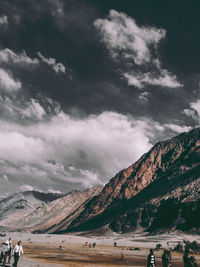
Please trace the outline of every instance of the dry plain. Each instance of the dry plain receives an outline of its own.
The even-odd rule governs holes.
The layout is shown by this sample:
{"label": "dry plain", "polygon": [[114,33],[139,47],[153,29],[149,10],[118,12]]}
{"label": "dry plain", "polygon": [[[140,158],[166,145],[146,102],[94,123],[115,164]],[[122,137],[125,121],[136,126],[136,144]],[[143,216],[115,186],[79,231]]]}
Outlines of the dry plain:
{"label": "dry plain", "polygon": [[[22,240],[25,254],[20,258],[19,267],[59,267],[65,266],[78,267],[87,266],[85,267],[128,266],[138,267],[141,266],[146,266],[146,260],[149,252],[149,248],[155,248],[156,244],[160,243],[165,247],[172,247],[179,242],[186,240],[194,240],[199,241],[199,236],[193,236],[177,233],[153,236],[149,236],[141,235],[135,236],[108,235],[103,237],[99,236],[95,236],[55,235],[35,234],[35,235],[27,233],[8,233],[5,238],[1,238],[2,243],[6,237],[11,236],[14,244],[19,240]],[[179,267],[183,266],[182,259],[183,254],[181,253],[172,252],[172,267]],[[162,267],[161,260],[162,250],[156,251],[155,252],[157,263],[157,267]],[[96,242],[96,247],[94,248],[84,247],[85,242],[91,243]],[[200,264],[200,255],[195,255],[196,258]],[[63,251],[59,251],[59,246],[63,246]],[[114,242],[117,242],[117,247],[114,247]],[[135,248],[139,248],[139,250],[134,250]]]}

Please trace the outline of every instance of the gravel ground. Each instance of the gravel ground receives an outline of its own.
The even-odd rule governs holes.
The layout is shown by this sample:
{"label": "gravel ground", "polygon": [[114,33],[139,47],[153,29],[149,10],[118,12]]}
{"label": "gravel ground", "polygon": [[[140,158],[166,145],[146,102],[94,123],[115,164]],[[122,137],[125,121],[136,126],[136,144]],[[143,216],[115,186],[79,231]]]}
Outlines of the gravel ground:
{"label": "gravel ground", "polygon": [[[58,264],[46,263],[37,261],[37,260],[32,259],[28,258],[24,255],[22,256],[21,256],[18,263],[18,267],[62,267],[62,265]],[[6,265],[9,266],[13,266],[11,265]]]}

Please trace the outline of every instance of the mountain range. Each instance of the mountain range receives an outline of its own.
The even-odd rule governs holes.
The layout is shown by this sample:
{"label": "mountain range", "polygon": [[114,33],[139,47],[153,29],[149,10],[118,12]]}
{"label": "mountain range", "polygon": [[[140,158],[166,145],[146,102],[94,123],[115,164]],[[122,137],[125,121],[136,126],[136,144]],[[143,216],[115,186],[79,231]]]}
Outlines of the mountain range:
{"label": "mountain range", "polygon": [[82,211],[81,209],[94,195],[99,193],[102,188],[101,186],[97,186],[86,190],[82,192],[77,191],[73,191],[65,195],[61,194],[49,193],[45,193],[34,191],[27,191],[14,194],[0,201],[0,229],[4,230],[17,231],[46,232],[48,228],[57,229],[55,224],[59,224],[66,216],[71,215],[72,218],[74,218]]}
{"label": "mountain range", "polygon": [[106,228],[116,232],[157,232],[177,230],[198,233],[200,230],[200,128],[196,128],[189,132],[181,134],[171,139],[156,144],[136,162],[118,173],[103,187],[99,186],[91,188],[82,192],[75,191],[65,195],[39,195],[35,192],[16,193],[8,198],[0,201],[0,228],[12,230],[23,230],[39,232],[57,233],[61,233],[81,231],[89,231],[97,229]]}

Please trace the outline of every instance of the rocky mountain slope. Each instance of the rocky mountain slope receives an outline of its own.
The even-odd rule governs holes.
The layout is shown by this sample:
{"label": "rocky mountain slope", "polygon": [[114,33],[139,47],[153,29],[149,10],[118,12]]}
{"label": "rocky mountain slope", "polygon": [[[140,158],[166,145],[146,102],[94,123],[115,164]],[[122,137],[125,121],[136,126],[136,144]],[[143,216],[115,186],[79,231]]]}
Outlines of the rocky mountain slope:
{"label": "rocky mountain slope", "polygon": [[16,221],[21,218],[22,218],[34,210],[39,207],[41,207],[63,196],[62,194],[46,193],[35,191],[24,191],[26,192],[22,192],[16,193],[5,198],[0,201],[0,226],[1,228],[5,228],[16,227]]}
{"label": "rocky mountain slope", "polygon": [[101,186],[97,186],[86,190],[82,192],[77,191],[73,191],[64,196],[55,194],[48,194],[32,191],[20,193],[17,193],[1,201],[0,202],[0,226],[2,229],[16,231],[27,231],[46,232],[49,228],[57,231],[57,228],[62,229],[59,225],[65,218],[70,216],[73,218],[81,212],[87,202],[93,197],[97,194],[99,194],[102,188]]}
{"label": "rocky mountain slope", "polygon": [[[58,229],[62,230],[62,222],[64,221],[66,226],[70,221],[70,217],[74,219],[84,208],[86,204],[91,198],[100,193],[102,186],[96,186],[83,191],[73,191],[63,197],[37,208],[26,216],[17,221],[17,225],[26,230],[41,232],[55,231]],[[66,218],[69,219],[65,223]]]}
{"label": "rocky mountain slope", "polygon": [[157,143],[150,151],[142,156],[138,161],[127,168],[121,171],[107,183],[99,195],[94,197],[86,206],[84,210],[70,224],[66,224],[66,227],[62,226],[62,231],[76,231],[89,230],[101,227],[107,225],[113,230],[118,232],[132,230],[130,231],[143,230],[154,231],[165,228],[187,230],[196,230],[200,229],[200,223],[194,222],[200,214],[200,129],[198,128],[186,133],[184,133],[167,141]]}
{"label": "rocky mountain slope", "polygon": [[114,176],[103,188],[99,186],[91,188],[82,192],[75,191],[63,196],[41,193],[32,191],[15,194],[5,199],[0,201],[0,228],[8,230],[23,230],[39,232],[56,233],[91,230],[109,227],[113,231],[120,232],[135,231],[139,232],[144,231],[154,232],[177,229],[183,231],[200,232],[200,127],[187,133],[184,133],[169,140],[157,143],[152,149],[141,157],[138,161]]}

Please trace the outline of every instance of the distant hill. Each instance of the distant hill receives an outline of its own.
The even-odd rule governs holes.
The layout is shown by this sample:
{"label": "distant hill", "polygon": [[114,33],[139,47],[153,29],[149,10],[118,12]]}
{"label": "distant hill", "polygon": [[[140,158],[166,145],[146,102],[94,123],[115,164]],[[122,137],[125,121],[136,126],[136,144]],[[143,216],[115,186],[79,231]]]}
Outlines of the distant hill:
{"label": "distant hill", "polygon": [[17,220],[22,218],[37,208],[42,206],[63,196],[62,194],[49,193],[45,193],[36,191],[25,191],[23,192],[15,193],[1,200],[0,201],[0,227],[3,228],[8,229],[17,227],[16,222]]}
{"label": "distant hill", "polygon": [[55,229],[60,228],[59,224],[63,220],[70,215],[74,218],[76,214],[79,214],[78,210],[82,211],[80,207],[84,207],[84,203],[87,203],[95,194],[99,194],[102,187],[98,186],[86,190],[82,192],[77,191],[73,191],[65,195],[50,193],[43,193],[35,191],[28,191],[14,194],[0,201],[0,225],[1,229],[7,230],[18,231],[27,231],[46,232],[50,228]]}

